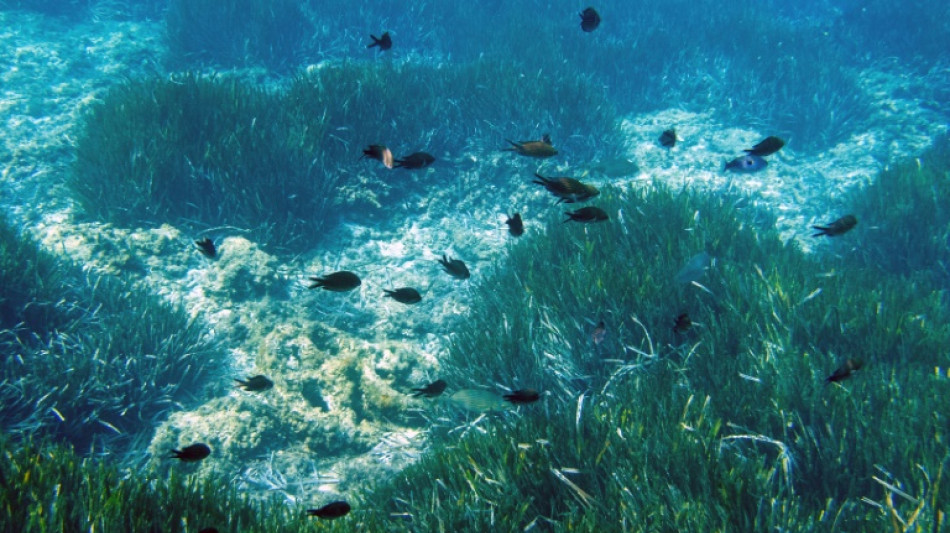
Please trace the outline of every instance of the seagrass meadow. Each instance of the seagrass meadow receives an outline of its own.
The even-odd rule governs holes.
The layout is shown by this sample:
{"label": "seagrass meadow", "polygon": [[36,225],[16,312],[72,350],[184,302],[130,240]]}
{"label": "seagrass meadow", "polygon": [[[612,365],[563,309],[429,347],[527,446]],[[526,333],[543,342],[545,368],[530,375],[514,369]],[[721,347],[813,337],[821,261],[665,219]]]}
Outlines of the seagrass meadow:
{"label": "seagrass meadow", "polygon": [[[457,158],[462,150],[489,143],[505,146],[504,136],[530,122],[539,130],[565,139],[559,144],[581,158],[619,144],[619,132],[604,93],[583,77],[540,84],[521,80],[518,69],[508,63],[477,61],[453,66],[379,65],[355,62],[314,69],[293,79],[285,90],[267,90],[234,78],[181,74],[168,79],[148,78],[118,86],[87,112],[78,136],[76,155],[69,184],[81,208],[92,218],[127,227],[142,224],[176,223],[200,230],[221,225],[242,228],[269,250],[298,252],[313,247],[346,209],[361,202],[379,205],[383,195],[395,202],[426,184],[413,181],[392,185],[380,177],[357,175],[360,149],[369,142],[383,142],[403,154],[423,149]],[[443,172],[428,180],[444,179]]]}
{"label": "seagrass meadow", "polygon": [[[950,135],[950,4],[943,0],[737,0],[597,1],[596,25],[583,5],[547,0],[43,0],[0,0],[0,532],[203,532],[406,531],[950,533]],[[307,514],[340,499],[353,509],[335,520]],[[723,164],[748,152],[765,154],[753,173]],[[322,289],[317,281],[343,270],[360,282]],[[419,168],[390,164],[425,151]],[[836,220],[856,221],[823,236],[812,236]],[[591,224],[570,212],[595,208]],[[375,159],[373,144],[392,151]]]}
{"label": "seagrass meadow", "polygon": [[[736,199],[703,197],[654,185],[643,192],[609,190],[598,204],[612,215],[610,223],[576,227],[551,216],[545,235],[512,249],[506,265],[487,280],[464,329],[456,331],[442,369],[446,380],[463,388],[491,382],[547,391],[546,399],[470,428],[445,428],[443,445],[380,492],[393,498],[393,511],[407,513],[425,529],[452,523],[486,531],[503,516],[514,529],[545,523],[557,530],[600,531],[931,531],[946,527],[948,486],[940,481],[947,462],[947,420],[942,411],[948,392],[947,311],[942,288],[907,277],[881,276],[876,269],[852,267],[832,254],[803,255],[794,245],[783,244],[763,219],[730,207]],[[715,264],[695,283],[678,285],[674,275],[694,254],[707,250]],[[828,384],[825,379],[846,359],[861,359],[866,366],[849,381]],[[682,334],[673,330],[674,318],[687,311],[695,326]],[[600,319],[607,325],[608,337],[595,345],[589,333]]]}
{"label": "seagrass meadow", "polygon": [[876,268],[893,275],[924,278],[925,282],[939,288],[947,287],[950,279],[950,213],[947,200],[950,196],[950,138],[943,136],[934,140],[933,146],[918,157],[896,162],[882,170],[874,181],[851,192],[845,201],[851,205],[857,216],[875,221],[866,243],[849,255],[854,261],[869,268]]}
{"label": "seagrass meadow", "polygon": [[[606,189],[598,199],[612,220],[596,225],[565,224],[556,209],[548,215],[545,231],[512,247],[504,262],[480,284],[471,312],[451,337],[441,374],[458,390],[498,383],[544,391],[541,402],[497,412],[461,415],[446,402],[431,412],[431,449],[418,461],[391,480],[374,482],[348,517],[320,525],[326,530],[423,531],[549,530],[566,531],[944,531],[950,494],[943,474],[949,460],[945,401],[950,390],[950,328],[944,295],[927,281],[853,264],[834,253],[805,254],[779,239],[768,216],[736,197],[701,195],[656,184],[640,189]],[[253,503],[211,481],[197,482],[177,474],[147,488],[134,475],[120,482],[118,473],[56,447],[30,446],[6,453],[4,499],[24,498],[15,484],[32,475],[33,504],[1,506],[36,520],[35,532],[52,524],[99,524],[105,529],[158,520],[158,531],[191,531],[210,523],[222,530],[257,531],[280,524],[284,532],[312,528],[281,502]],[[708,270],[686,283],[676,274],[693,255],[705,252],[714,258]],[[849,379],[832,383],[825,380],[847,359],[861,359],[865,365]],[[687,312],[694,327],[678,332],[672,328],[674,316]],[[589,333],[599,319],[607,325],[607,337],[595,344]],[[46,480],[78,488],[57,493],[36,488]]]}
{"label": "seagrass meadow", "polygon": [[0,425],[5,433],[22,439],[29,436],[52,438],[70,443],[83,452],[94,449],[124,450],[137,433],[148,434],[169,411],[197,396],[220,365],[222,352],[216,342],[209,338],[200,320],[192,318],[179,306],[170,305],[129,278],[112,277],[84,272],[81,268],[40,249],[33,240],[20,234],[5,221],[0,222],[0,282],[5,288],[0,303],[0,352],[4,353],[0,373]]}

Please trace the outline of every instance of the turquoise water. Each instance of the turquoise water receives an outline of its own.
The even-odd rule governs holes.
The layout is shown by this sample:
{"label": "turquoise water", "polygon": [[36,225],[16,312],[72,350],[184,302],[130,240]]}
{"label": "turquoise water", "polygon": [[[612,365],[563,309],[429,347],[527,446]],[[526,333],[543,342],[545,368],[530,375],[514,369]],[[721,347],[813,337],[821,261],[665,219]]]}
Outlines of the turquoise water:
{"label": "turquoise water", "polygon": [[[315,508],[334,499],[368,501],[366,480],[395,480],[377,493],[408,491],[412,480],[439,479],[445,496],[530,527],[592,529],[597,510],[621,508],[615,524],[660,506],[643,530],[871,530],[891,525],[888,493],[908,530],[945,528],[946,485],[935,484],[945,453],[946,336],[946,130],[950,96],[946,4],[885,2],[597,4],[600,25],[584,32],[580,6],[561,2],[192,2],[0,2],[3,139],[0,150],[6,220],[2,318],[4,432],[17,442],[29,435],[74,445],[78,452],[164,475],[180,466],[165,460],[170,450],[207,442],[213,453],[186,472],[202,477],[223,476],[242,492]],[[755,173],[723,172],[723,165],[770,135],[784,142]],[[416,494],[384,512],[413,514],[420,525],[457,516]],[[311,277],[354,271],[362,283],[341,291],[311,290]],[[425,151],[420,168],[394,168],[362,151],[385,144],[396,160]],[[857,226],[820,240],[810,234],[851,213]],[[538,187],[535,175],[574,178],[591,189]],[[443,395],[414,399],[411,391],[441,378],[449,384]],[[566,213],[601,208],[608,220],[565,223]],[[471,276],[451,276],[438,264],[443,256],[464,261]],[[541,392],[538,402],[511,406],[503,396],[530,389]],[[260,374],[274,382],[267,390],[242,390],[234,384]],[[512,236],[504,222],[517,211],[525,218],[525,235]],[[384,291],[416,290],[422,301],[396,301]],[[824,380],[859,360],[861,368],[843,380]],[[509,488],[534,503],[507,508]],[[711,480],[695,480],[674,466],[678,460]],[[194,245],[207,237],[217,248],[213,258]],[[675,491],[651,484],[665,470]],[[655,496],[636,500],[633,478]],[[393,47],[367,47],[387,31]],[[665,147],[659,137],[672,127],[677,143]],[[916,438],[896,437],[904,418]],[[524,463],[540,483],[519,481]],[[683,313],[695,324],[678,332]],[[484,474],[466,477],[466,463]]]}

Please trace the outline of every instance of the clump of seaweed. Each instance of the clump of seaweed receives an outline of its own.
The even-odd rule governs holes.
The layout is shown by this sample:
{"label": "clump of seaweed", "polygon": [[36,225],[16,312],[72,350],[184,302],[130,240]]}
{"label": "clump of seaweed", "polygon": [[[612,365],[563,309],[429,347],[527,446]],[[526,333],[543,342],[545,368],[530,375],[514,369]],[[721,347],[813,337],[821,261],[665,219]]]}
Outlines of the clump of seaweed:
{"label": "clump of seaweed", "polygon": [[262,65],[275,70],[287,70],[297,65],[306,51],[314,28],[301,9],[300,3],[292,0],[170,0],[165,20],[170,60],[173,65],[193,69],[196,63],[206,63],[227,67],[242,67]]}
{"label": "clump of seaweed", "polygon": [[306,138],[319,145],[327,156],[336,161],[347,160],[367,143],[384,141],[398,156],[424,146],[432,154],[490,151],[508,146],[503,139],[525,131],[526,124],[537,130],[526,134],[550,133],[564,153],[580,158],[589,158],[605,147],[618,144],[619,136],[614,110],[603,91],[588,76],[554,77],[536,68],[526,68],[510,60],[475,60],[470,62],[438,65],[385,63],[373,66],[358,62],[346,62],[324,66],[299,76],[287,90],[287,99],[295,115],[305,117],[309,123],[321,122],[334,134],[323,143],[321,130],[306,131]]}
{"label": "clump of seaweed", "polygon": [[190,318],[182,308],[168,304],[134,283],[121,278],[97,277],[51,256],[4,223],[0,225],[0,282],[9,289],[0,303],[0,350],[4,355],[0,365],[0,423],[6,432],[21,436],[34,434],[51,436],[71,442],[79,448],[87,448],[102,438],[128,439],[133,433],[148,429],[179,402],[196,393],[210,379],[220,354],[215,343],[206,337],[201,321]]}
{"label": "clump of seaweed", "polygon": [[895,275],[926,278],[936,288],[946,288],[950,283],[950,138],[943,136],[934,140],[933,146],[919,157],[902,161],[881,170],[873,181],[852,191],[844,201],[854,212],[860,222],[863,238],[854,255],[862,264]]}
{"label": "clump of seaweed", "polygon": [[312,531],[312,520],[306,518],[303,511],[295,512],[279,501],[254,502],[233,485],[212,477],[199,480],[173,469],[163,476],[147,480],[145,474],[124,472],[98,458],[82,458],[63,445],[29,441],[17,444],[0,434],[0,477],[4,482],[0,487],[0,499],[6,503],[0,507],[0,522],[6,526],[2,530],[29,533],[53,531],[155,531],[186,533],[213,527],[251,533],[279,531],[297,532]]}
{"label": "clump of seaweed", "polygon": [[117,86],[86,114],[77,143],[77,155],[70,184],[83,210],[92,216],[127,227],[147,221],[176,222],[189,219],[205,227],[227,225],[251,229],[260,242],[292,247],[294,239],[320,234],[338,175],[323,169],[321,160],[313,157],[318,148],[300,135],[301,129],[321,129],[319,121],[309,127],[293,117],[275,95],[235,80],[185,74],[165,79],[152,78]]}
{"label": "clump of seaweed", "polygon": [[[872,107],[858,80],[859,65],[831,10],[811,6],[806,10],[775,1],[719,3],[678,0],[633,3],[608,0],[596,5],[605,22],[595,33],[583,33],[578,26],[578,12],[568,9],[553,9],[543,0],[501,3],[470,2],[465,5],[430,3],[397,10],[391,25],[405,45],[424,49],[430,54],[464,60],[486,59],[513,63],[525,72],[524,81],[538,84],[587,77],[595,87],[603,87],[621,113],[639,113],[674,107],[712,114],[725,124],[742,124],[773,132],[793,141],[798,150],[822,150],[866,126]],[[363,12],[375,9],[379,2],[338,2],[333,6],[321,1],[321,8],[355,22]]]}
{"label": "clump of seaweed", "polygon": [[[576,157],[590,157],[604,146],[618,146],[618,129],[604,95],[583,78],[542,83],[521,79],[521,71],[507,63],[477,62],[462,65],[430,66],[355,63],[327,66],[297,77],[284,92],[264,91],[237,80],[185,74],[166,79],[147,79],[118,86],[88,111],[81,128],[70,185],[83,211],[92,216],[124,227],[153,222],[189,223],[201,227],[228,225],[249,229],[254,240],[270,250],[296,251],[313,245],[346,198],[348,181],[366,182],[359,170],[359,152],[367,143],[385,141],[404,154],[423,147],[438,154],[501,148],[504,137],[532,123],[558,137],[560,146]],[[393,196],[418,190],[405,183],[395,187]]]}
{"label": "clump of seaweed", "polygon": [[[813,258],[781,240],[767,218],[737,211],[732,198],[702,197],[656,185],[642,192],[604,190],[597,203],[611,214],[611,222],[586,228],[564,224],[552,213],[546,233],[521,240],[512,250],[505,266],[486,278],[464,327],[453,332],[440,376],[457,388],[530,387],[545,392],[542,401],[500,416],[479,418],[478,427],[438,424],[434,452],[376,491],[391,512],[410,517],[416,527],[463,523],[487,529],[495,516],[508,516],[521,529],[545,523],[566,529],[600,531],[631,523],[644,530],[770,530],[849,529],[928,530],[944,521],[950,489],[940,480],[948,460],[940,399],[948,386],[949,311],[930,288],[821,257]],[[865,362],[850,378],[831,384],[827,378],[846,360]],[[693,326],[685,331],[673,327],[682,312],[688,312]],[[677,275],[686,264],[704,265],[689,275]],[[591,336],[597,322],[604,321],[606,334]]]}

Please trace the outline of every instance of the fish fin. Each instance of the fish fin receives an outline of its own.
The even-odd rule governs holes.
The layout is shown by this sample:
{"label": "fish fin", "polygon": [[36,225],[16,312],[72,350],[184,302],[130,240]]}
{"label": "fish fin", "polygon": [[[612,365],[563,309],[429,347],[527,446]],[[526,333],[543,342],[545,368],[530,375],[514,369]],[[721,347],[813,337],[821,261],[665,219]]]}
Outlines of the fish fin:
{"label": "fish fin", "polygon": [[813,225],[813,229],[819,231],[811,236],[816,237],[828,235],[828,231],[829,229],[828,227],[814,226]]}

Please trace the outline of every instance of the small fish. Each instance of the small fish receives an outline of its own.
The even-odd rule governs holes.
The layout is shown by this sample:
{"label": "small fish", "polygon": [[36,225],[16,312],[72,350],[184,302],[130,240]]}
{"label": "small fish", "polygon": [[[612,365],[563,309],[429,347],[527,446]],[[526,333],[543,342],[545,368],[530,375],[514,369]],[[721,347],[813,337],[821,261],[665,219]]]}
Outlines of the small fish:
{"label": "small fish", "polygon": [[437,380],[420,388],[413,388],[414,393],[412,397],[421,397],[432,398],[441,395],[447,387],[446,382],[440,379]]}
{"label": "small fish", "polygon": [[724,164],[723,170],[741,173],[750,173],[759,171],[767,167],[767,161],[761,157],[753,154],[746,154]]}
{"label": "small fish", "polygon": [[445,271],[453,277],[459,279],[467,279],[470,277],[470,273],[464,262],[458,259],[449,260],[444,253],[442,259],[438,260],[443,267]]}
{"label": "small fish", "polygon": [[830,375],[825,379],[825,383],[839,382],[851,377],[854,372],[862,368],[864,362],[859,359],[851,359],[849,358]]}
{"label": "small fish", "polygon": [[678,139],[677,138],[674,128],[670,128],[662,132],[661,136],[659,138],[659,143],[664,147],[668,149],[674,147]]}
{"label": "small fish", "polygon": [[503,396],[504,399],[514,404],[526,404],[538,401],[540,397],[540,393],[533,389],[519,389]]}
{"label": "small fish", "polygon": [[412,288],[400,288],[393,290],[384,290],[386,297],[392,298],[398,302],[409,305],[419,303],[422,299],[422,297],[416,289]]}
{"label": "small fish", "polygon": [[383,145],[369,145],[368,148],[364,149],[362,158],[367,158],[379,160],[388,168],[393,168],[394,162],[393,155],[389,148]]}
{"label": "small fish", "polygon": [[602,222],[608,220],[609,218],[608,214],[603,210],[597,207],[588,206],[577,210],[573,212],[564,212],[569,217],[562,222],[574,221],[584,223]]}
{"label": "small fish", "polygon": [[521,236],[524,232],[523,221],[519,213],[515,213],[510,217],[508,217],[504,224],[508,225],[509,232],[512,236],[517,237]]}
{"label": "small fish", "polygon": [[199,461],[209,456],[212,450],[205,444],[201,443],[196,443],[179,450],[171,450],[172,457],[180,460],[184,462],[194,462]]}
{"label": "small fish", "polygon": [[693,325],[688,313],[683,313],[674,318],[674,324],[672,328],[673,332],[677,334],[681,334],[687,332]]}
{"label": "small fish", "polygon": [[525,141],[515,142],[507,139],[505,140],[514,147],[501,149],[504,151],[513,151],[528,157],[545,158],[551,157],[557,155],[558,151],[553,147],[549,136],[546,133],[540,141]]}
{"label": "small fish", "polygon": [[750,149],[745,149],[744,151],[751,155],[762,157],[768,156],[773,154],[780,150],[784,146],[785,142],[781,138],[774,136],[770,136],[755,145]]}
{"label": "small fish", "polygon": [[377,38],[377,37],[371,34],[372,43],[367,46],[367,48],[378,46],[381,51],[389,50],[392,46],[392,40],[390,35],[388,31],[383,33],[381,37]]}
{"label": "small fish", "polygon": [[601,21],[599,13],[592,7],[589,7],[580,13],[581,23],[581,29],[585,32],[592,32],[598,27]]}
{"label": "small fish", "polygon": [[811,236],[813,237],[824,236],[832,237],[841,235],[849,231],[855,227],[857,223],[857,218],[853,215],[849,214],[838,219],[825,226],[813,226],[813,229],[819,231]]}
{"label": "small fish", "polygon": [[308,289],[321,288],[325,290],[335,292],[344,292],[352,290],[360,286],[361,282],[360,278],[354,273],[349,271],[338,271],[321,277],[313,276],[308,278],[313,282]]}
{"label": "small fish", "polygon": [[506,407],[504,399],[496,393],[484,390],[476,389],[463,389],[452,394],[449,398],[452,402],[461,407],[468,410],[478,412],[485,412],[498,410]]}
{"label": "small fish", "polygon": [[640,170],[636,163],[626,158],[620,157],[602,161],[591,167],[590,171],[600,173],[608,177],[614,178],[626,176],[638,173]]}
{"label": "small fish", "polygon": [[211,238],[206,238],[194,241],[195,245],[202,254],[209,258],[215,259],[217,255],[217,251],[214,243]]}
{"label": "small fish", "polygon": [[592,331],[591,336],[592,340],[595,345],[599,345],[605,340],[607,332],[605,323],[602,319]]}
{"label": "small fish", "polygon": [[198,533],[219,533],[217,528],[205,528],[200,530],[199,529]]}
{"label": "small fish", "polygon": [[345,501],[340,500],[329,503],[317,509],[309,509],[306,511],[309,516],[315,516],[322,519],[335,519],[344,516],[350,512],[351,506]]}
{"label": "small fish", "polygon": [[587,200],[595,196],[599,195],[599,190],[595,187],[591,185],[583,183],[576,179],[568,177],[559,177],[547,178],[535,172],[535,176],[539,178],[531,182],[542,186],[554,195],[559,198],[558,203],[573,203]]}
{"label": "small fish", "polygon": [[680,284],[687,284],[700,280],[712,264],[713,257],[708,253],[704,251],[691,257],[687,263],[677,273],[673,279]]}
{"label": "small fish", "polygon": [[234,379],[243,390],[253,392],[260,392],[268,390],[273,387],[274,383],[264,375],[258,375],[251,377],[245,379],[247,380]]}

